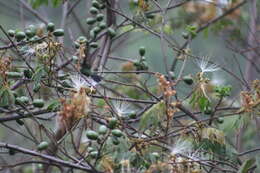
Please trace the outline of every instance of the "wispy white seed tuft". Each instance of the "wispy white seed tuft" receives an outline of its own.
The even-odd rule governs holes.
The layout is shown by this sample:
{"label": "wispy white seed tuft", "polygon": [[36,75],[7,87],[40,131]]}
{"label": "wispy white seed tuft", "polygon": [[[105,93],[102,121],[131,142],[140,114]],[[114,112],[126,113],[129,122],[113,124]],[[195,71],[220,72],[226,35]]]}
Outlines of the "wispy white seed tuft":
{"label": "wispy white seed tuft", "polygon": [[97,85],[97,81],[96,83],[93,79],[87,77],[85,78],[84,78],[79,75],[73,75],[69,78],[71,79],[71,84],[73,88],[77,91],[78,91],[82,88],[86,88],[93,87]]}
{"label": "wispy white seed tuft", "polygon": [[209,62],[209,57],[207,56],[203,56],[201,60],[197,60],[196,63],[200,69],[202,73],[211,72],[218,71],[220,68],[219,69],[218,65],[212,63],[211,65]]}

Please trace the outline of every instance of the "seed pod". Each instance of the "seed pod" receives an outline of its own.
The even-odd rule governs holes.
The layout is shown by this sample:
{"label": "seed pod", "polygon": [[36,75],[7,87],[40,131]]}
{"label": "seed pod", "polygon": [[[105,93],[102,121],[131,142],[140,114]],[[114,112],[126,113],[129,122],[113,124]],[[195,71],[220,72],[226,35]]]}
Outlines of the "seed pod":
{"label": "seed pod", "polygon": [[203,112],[207,115],[211,115],[212,111],[212,109],[213,108],[209,107]]}
{"label": "seed pod", "polygon": [[15,33],[15,39],[16,37],[17,41],[20,41],[24,39],[25,37],[26,39],[26,36],[24,32],[20,31],[19,31]]}
{"label": "seed pod", "polygon": [[101,13],[96,16],[96,20],[100,22],[101,21],[104,19],[104,15]]}
{"label": "seed pod", "polygon": [[93,140],[97,140],[98,138],[98,133],[92,130],[88,130],[86,133],[86,135],[89,139]]}
{"label": "seed pod", "polygon": [[114,145],[118,145],[120,142],[115,136],[114,138],[113,136],[112,141]]}
{"label": "seed pod", "polygon": [[106,5],[104,3],[100,3],[102,4],[99,4],[99,9],[101,10],[106,8]]}
{"label": "seed pod", "polygon": [[53,32],[55,28],[55,24],[51,22],[47,24],[47,31],[52,32]]}
{"label": "seed pod", "polygon": [[154,152],[150,154],[155,157],[157,160],[160,156],[158,152]]}
{"label": "seed pod", "polygon": [[44,150],[48,148],[49,144],[47,141],[42,141],[37,147],[38,150],[40,151]]}
{"label": "seed pod", "polygon": [[87,42],[87,38],[85,36],[82,36],[78,37],[77,41],[79,44],[83,44]]}
{"label": "seed pod", "polygon": [[96,34],[93,29],[90,31],[90,38],[95,39],[96,38]]}
{"label": "seed pod", "polygon": [[24,69],[23,73],[26,78],[30,79],[31,78],[33,74],[31,70],[29,69]]}
{"label": "seed pod", "polygon": [[20,96],[22,97],[18,97],[15,99],[15,103],[18,104],[28,104],[29,102],[29,98],[25,96]]}
{"label": "seed pod", "polygon": [[88,147],[87,149],[89,153],[90,152],[94,151],[96,150],[92,147]]}
{"label": "seed pod", "polygon": [[6,72],[5,75],[6,73],[7,77],[12,78],[16,78],[14,79],[20,78],[24,75],[23,74],[19,72]]}
{"label": "seed pod", "polygon": [[15,31],[10,29],[9,31],[8,29],[8,34],[10,37],[14,37],[15,35]]}
{"label": "seed pod", "polygon": [[111,117],[108,123],[108,128],[113,129],[116,127],[117,123],[117,119],[113,117],[112,119]]}
{"label": "seed pod", "polygon": [[62,29],[56,29],[53,33],[54,36],[59,37],[64,36],[64,30]]}
{"label": "seed pod", "polygon": [[186,32],[182,32],[182,36],[184,39],[188,39],[189,38],[189,34]]}
{"label": "seed pod", "polygon": [[31,37],[35,36],[35,32],[33,32],[32,30],[28,29],[27,29],[26,28],[25,33],[28,39],[29,38],[33,38]]}
{"label": "seed pod", "polygon": [[34,42],[42,43],[41,42],[43,41],[38,39],[40,39],[40,37],[36,35],[35,36],[29,39],[29,41]]}
{"label": "seed pod", "polygon": [[93,0],[92,2],[92,6],[98,9],[99,9],[100,5],[100,4],[97,0]]}
{"label": "seed pod", "polygon": [[136,118],[136,113],[130,113],[129,116],[129,118],[134,119]]}
{"label": "seed pod", "polygon": [[17,119],[16,121],[20,126],[24,125],[24,123],[21,119]]}
{"label": "seed pod", "polygon": [[94,15],[98,14],[99,10],[97,8],[93,7],[91,7],[89,11],[90,11],[90,13]]}
{"label": "seed pod", "polygon": [[33,102],[33,106],[39,108],[45,107],[44,106],[44,100],[40,99],[34,99]]}
{"label": "seed pod", "polygon": [[183,81],[188,85],[192,85],[193,83],[193,79],[191,75],[187,75],[183,77]]}
{"label": "seed pod", "polygon": [[89,155],[91,156],[89,157],[96,158],[98,155],[98,151],[93,151],[92,152],[91,151]]}
{"label": "seed pod", "polygon": [[155,14],[146,14],[146,17],[149,19],[154,19],[155,18]]}
{"label": "seed pod", "polygon": [[77,41],[74,41],[74,47],[77,49],[79,49],[80,45]]}
{"label": "seed pod", "polygon": [[107,128],[105,125],[101,125],[99,128],[98,133],[101,134],[106,134],[108,129]]}
{"label": "seed pod", "polygon": [[111,131],[112,135],[113,135],[117,137],[119,137],[123,136],[123,134],[121,130],[117,129],[114,129]]}
{"label": "seed pod", "polygon": [[91,17],[86,19],[86,23],[89,25],[93,25],[96,21],[96,19]]}
{"label": "seed pod", "polygon": [[116,31],[111,27],[109,27],[107,31],[109,32],[107,33],[111,36],[110,37],[114,38],[112,37],[116,36]]}
{"label": "seed pod", "polygon": [[97,26],[92,29],[96,35],[101,31],[100,27],[98,26]]}
{"label": "seed pod", "polygon": [[97,48],[98,47],[98,43],[96,42],[91,42],[89,46],[93,48]]}
{"label": "seed pod", "polygon": [[101,22],[97,25],[99,26],[101,30],[105,29],[107,26],[105,22]]}
{"label": "seed pod", "polygon": [[217,121],[219,124],[223,124],[224,122],[224,118],[220,117],[217,119]]}
{"label": "seed pod", "polygon": [[36,83],[33,87],[33,92],[37,93],[40,89],[41,88],[41,84],[40,83]]}
{"label": "seed pod", "polygon": [[141,46],[139,49],[139,52],[140,56],[144,56],[146,52],[145,47]]}

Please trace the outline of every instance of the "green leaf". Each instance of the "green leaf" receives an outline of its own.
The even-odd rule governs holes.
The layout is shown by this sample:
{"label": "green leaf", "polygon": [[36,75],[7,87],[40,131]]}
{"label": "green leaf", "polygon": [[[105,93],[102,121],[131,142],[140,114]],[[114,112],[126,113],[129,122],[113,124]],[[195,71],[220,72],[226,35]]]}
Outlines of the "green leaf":
{"label": "green leaf", "polygon": [[42,78],[44,77],[45,73],[44,67],[42,66],[38,66],[40,67],[37,67],[35,72],[32,77],[33,82],[34,80],[34,84],[33,88],[34,88],[40,84],[38,83],[40,83]]}
{"label": "green leaf", "polygon": [[141,120],[139,126],[140,129],[143,130],[151,126],[152,128],[156,128],[156,125],[157,127],[159,123],[161,123],[164,116],[162,115],[165,115],[166,107],[165,103],[164,101],[160,101],[160,102],[154,105],[142,115]]}
{"label": "green leaf", "polygon": [[255,164],[256,160],[255,158],[250,158],[252,159],[247,159],[242,165],[239,169],[238,173],[247,173],[250,168]]}
{"label": "green leaf", "polygon": [[230,96],[232,87],[229,85],[227,86],[218,86],[214,88],[215,92],[216,92],[218,97],[225,97]]}
{"label": "green leaf", "polygon": [[165,24],[163,28],[163,30],[166,34],[170,35],[173,34],[173,29],[170,24]]}
{"label": "green leaf", "polygon": [[50,111],[54,111],[58,110],[60,106],[60,102],[57,100],[52,101],[47,107],[47,110]]}
{"label": "green leaf", "polygon": [[48,5],[48,0],[31,0],[29,1],[32,6],[34,9],[38,8],[42,5]]}
{"label": "green leaf", "polygon": [[2,87],[0,91],[0,106],[6,106],[10,105],[14,103],[15,98],[12,92],[9,88],[3,87]]}
{"label": "green leaf", "polygon": [[207,110],[210,106],[210,104],[209,100],[205,97],[200,97],[198,100],[198,104],[201,111],[203,112]]}
{"label": "green leaf", "polygon": [[53,7],[57,7],[62,4],[62,0],[52,0],[52,3]]}

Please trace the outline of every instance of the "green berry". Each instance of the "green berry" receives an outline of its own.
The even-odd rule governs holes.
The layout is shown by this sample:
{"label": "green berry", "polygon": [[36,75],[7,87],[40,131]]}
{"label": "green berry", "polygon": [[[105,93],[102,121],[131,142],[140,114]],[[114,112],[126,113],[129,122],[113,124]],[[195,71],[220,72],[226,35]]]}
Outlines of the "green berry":
{"label": "green berry", "polygon": [[91,17],[86,19],[86,23],[89,25],[93,25],[96,21],[96,19]]}
{"label": "green berry", "polygon": [[37,30],[35,26],[33,25],[29,25],[26,29],[30,30],[32,35],[34,35],[32,36],[36,35],[36,30]]}
{"label": "green berry", "polygon": [[217,119],[217,121],[219,124],[223,124],[224,122],[224,118],[220,117]]}
{"label": "green berry", "polygon": [[40,99],[34,99],[33,102],[33,106],[39,108],[45,107],[44,106],[44,100]]}
{"label": "green berry", "polygon": [[187,75],[183,77],[183,81],[188,85],[192,85],[193,83],[193,79],[191,75]]}
{"label": "green berry", "polygon": [[105,29],[107,26],[105,22],[101,22],[97,25],[99,26],[101,30]]}
{"label": "green berry", "polygon": [[90,13],[94,15],[98,14],[99,10],[97,8],[93,7],[91,7],[89,11],[90,11]]}
{"label": "green berry", "polygon": [[113,129],[116,127],[117,123],[117,119],[113,117],[112,119],[111,117],[108,123],[108,128]]}
{"label": "green berry", "polygon": [[101,31],[100,27],[98,26],[97,26],[92,29],[96,35]]}
{"label": "green berry", "polygon": [[64,30],[62,29],[56,29],[53,33],[54,36],[59,37],[64,36]]}
{"label": "green berry", "polygon": [[114,138],[113,136],[112,141],[114,145],[118,145],[120,142],[115,136]]}
{"label": "green berry", "polygon": [[40,43],[43,41],[39,41],[40,37],[36,35],[35,36],[29,39],[29,41],[33,42],[37,42],[36,41]]}
{"label": "green berry", "polygon": [[97,0],[93,0],[92,2],[92,6],[99,9],[100,5],[100,4]]}
{"label": "green berry", "polygon": [[96,150],[92,147],[88,147],[87,150],[89,152],[95,151]]}
{"label": "green berry", "polygon": [[24,123],[21,119],[17,119],[16,121],[20,126],[24,125]]}
{"label": "green berry", "polygon": [[93,29],[90,31],[90,38],[95,39],[96,38],[96,34]]}
{"label": "green berry", "polygon": [[87,42],[87,38],[85,36],[82,36],[78,37],[77,41],[79,44],[83,44]]}
{"label": "green berry", "polygon": [[27,30],[26,28],[25,33],[27,37],[28,38],[32,38],[35,34],[32,30],[28,29]]}
{"label": "green berry", "polygon": [[92,130],[88,130],[86,133],[86,135],[89,139],[93,140],[97,140],[98,138],[98,133]]}
{"label": "green berry", "polygon": [[106,134],[108,129],[107,128],[105,125],[101,125],[98,130],[98,133],[101,134]]}
{"label": "green berry", "polygon": [[106,6],[103,2],[102,4],[99,4],[99,9],[101,9],[101,10],[106,8]]}
{"label": "green berry", "polygon": [[96,42],[91,42],[89,46],[92,48],[97,48],[98,47],[98,43]]}
{"label": "green berry", "polygon": [[26,39],[26,34],[24,32],[20,31],[19,31],[15,33],[15,39],[16,37],[17,41],[20,41],[24,39],[25,37]]}
{"label": "green berry", "polygon": [[18,97],[15,99],[15,103],[18,104],[28,104],[29,102],[29,98],[25,96],[20,96],[22,97]]}
{"label": "green berry", "polygon": [[159,153],[158,152],[154,152],[150,154],[157,159],[160,157]]}
{"label": "green berry", "polygon": [[37,93],[40,89],[41,88],[41,84],[40,83],[36,83],[33,87],[33,92]]}
{"label": "green berry", "polygon": [[107,31],[109,32],[107,33],[111,36],[109,37],[112,37],[116,36],[116,31],[111,27],[109,27]]}
{"label": "green berry", "polygon": [[40,151],[44,150],[48,148],[49,144],[47,141],[42,141],[37,147],[38,150]]}
{"label": "green berry", "polygon": [[113,135],[117,137],[119,137],[123,136],[123,134],[121,130],[117,129],[114,129],[111,131],[112,135]]}
{"label": "green berry", "polygon": [[174,72],[173,71],[169,71],[169,76],[173,81],[176,77],[176,76]]}
{"label": "green berry", "polygon": [[55,24],[51,22],[47,24],[47,31],[52,32],[53,32],[55,28]]}
{"label": "green berry", "polygon": [[26,78],[30,79],[31,78],[33,74],[31,70],[29,69],[24,69],[23,73]]}
{"label": "green berry", "polygon": [[211,115],[212,113],[212,109],[213,108],[210,107],[206,108],[206,110],[204,110],[204,113],[207,115]]}
{"label": "green berry", "polygon": [[134,119],[136,118],[136,113],[130,113],[129,116],[129,118]]}
{"label": "green berry", "polygon": [[101,13],[96,16],[96,20],[100,22],[101,21],[104,19],[104,15]]}
{"label": "green berry", "polygon": [[142,46],[139,48],[139,52],[140,56],[144,56],[146,51],[145,49],[146,48]]}
{"label": "green berry", "polygon": [[149,19],[154,19],[155,18],[155,14],[148,14],[145,16]]}
{"label": "green berry", "polygon": [[92,153],[91,151],[89,155],[93,158],[96,158],[98,155],[98,151],[92,151]]}
{"label": "green berry", "polygon": [[15,31],[10,29],[9,31],[8,29],[8,34],[10,37],[14,37],[15,35]]}
{"label": "green berry", "polygon": [[182,36],[184,39],[188,39],[189,38],[189,34],[187,32],[183,32],[182,35]]}

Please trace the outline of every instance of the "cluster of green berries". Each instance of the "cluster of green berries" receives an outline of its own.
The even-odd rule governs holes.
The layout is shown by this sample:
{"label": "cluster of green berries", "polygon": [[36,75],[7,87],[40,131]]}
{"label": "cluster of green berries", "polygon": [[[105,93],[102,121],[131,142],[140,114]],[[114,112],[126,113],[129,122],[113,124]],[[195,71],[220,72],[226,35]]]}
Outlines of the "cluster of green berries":
{"label": "cluster of green berries", "polygon": [[[41,28],[38,28],[34,25],[28,25],[30,26],[26,27],[24,31],[22,31],[18,29],[15,30],[11,29],[7,31],[7,32],[10,37],[14,37],[16,40],[18,42],[26,40],[29,41],[36,41],[40,39],[40,38],[37,34],[37,30]],[[51,23],[48,23],[46,27],[47,31],[53,34],[54,36],[59,37],[63,36],[64,34],[64,30],[62,29],[55,29],[55,24],[50,22]]]}
{"label": "cluster of green berries", "polygon": [[145,56],[145,52],[146,54],[145,46],[144,48],[143,46],[139,48],[139,54],[141,57],[139,61],[135,62],[134,61],[134,66],[135,66],[137,71],[149,70],[148,69],[148,67],[147,62]]}
{"label": "cluster of green berries", "polygon": [[107,25],[104,21],[105,15],[100,11],[106,8],[106,5],[104,1],[93,0],[91,8],[90,7],[89,11],[91,14],[93,16],[86,19],[86,23],[91,26],[95,26],[90,30],[90,37],[93,39],[95,39],[98,33],[107,28],[107,30],[107,33],[112,37],[114,37],[116,35],[116,31],[111,27],[108,28],[107,27]]}
{"label": "cluster of green berries", "polygon": [[98,140],[100,139],[102,135],[106,135],[106,134],[110,135],[112,142],[114,145],[118,145],[120,143],[119,138],[123,136],[124,134],[121,130],[116,128],[118,124],[118,120],[114,117],[109,119],[107,125],[100,125],[97,131],[91,130],[87,130],[86,133],[87,138],[91,140]]}

